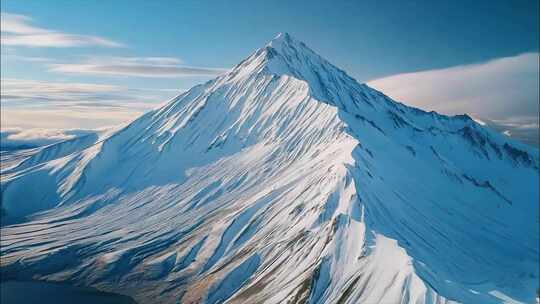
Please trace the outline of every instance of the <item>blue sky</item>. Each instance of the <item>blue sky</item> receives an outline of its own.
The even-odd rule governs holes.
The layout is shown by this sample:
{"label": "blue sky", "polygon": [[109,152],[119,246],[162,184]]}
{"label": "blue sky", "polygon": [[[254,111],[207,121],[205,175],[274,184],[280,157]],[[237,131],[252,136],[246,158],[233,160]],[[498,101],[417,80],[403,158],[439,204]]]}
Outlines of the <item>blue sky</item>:
{"label": "blue sky", "polygon": [[[77,128],[93,128],[126,121],[173,96],[178,92],[220,74],[240,61],[280,32],[288,32],[361,82],[367,81],[384,92],[407,103],[448,113],[468,112],[496,120],[534,120],[538,113],[537,98],[539,32],[539,1],[223,1],[84,1],[80,0],[60,1],[2,0],[2,127]],[[409,89],[435,78],[437,83],[421,86],[416,90]],[[465,86],[464,94],[456,95],[450,93]],[[446,77],[452,77],[452,86],[446,85]],[[406,89],[397,85],[405,82],[409,85]],[[498,77],[492,78],[492,70],[496,71]],[[493,94],[498,87],[502,94]]]}

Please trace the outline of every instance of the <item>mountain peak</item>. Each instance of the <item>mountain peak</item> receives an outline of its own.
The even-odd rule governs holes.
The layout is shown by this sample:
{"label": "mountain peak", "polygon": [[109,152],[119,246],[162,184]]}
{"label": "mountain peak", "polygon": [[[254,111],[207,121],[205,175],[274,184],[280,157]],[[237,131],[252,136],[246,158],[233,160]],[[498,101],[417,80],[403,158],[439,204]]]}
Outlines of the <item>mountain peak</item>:
{"label": "mountain peak", "polygon": [[250,75],[269,74],[281,76],[286,75],[306,82],[309,86],[312,96],[330,103],[335,104],[334,99],[342,99],[340,95],[345,92],[347,87],[353,87],[358,85],[357,81],[319,55],[302,42],[287,33],[284,32],[279,34],[263,47],[259,49],[233,69],[229,77],[235,77],[239,76],[244,77]]}
{"label": "mountain peak", "polygon": [[291,35],[289,33],[285,32],[281,32],[276,35],[273,40],[279,40],[284,39],[286,40],[291,39]]}
{"label": "mountain peak", "polygon": [[301,65],[305,64],[304,60],[308,60],[314,62],[322,62],[329,63],[320,56],[312,50],[304,43],[302,41],[298,40],[286,32],[282,32],[272,39],[264,48],[268,52],[281,55],[283,59],[287,60],[290,65],[296,60],[295,65]]}
{"label": "mountain peak", "polygon": [[291,39],[291,37],[289,33],[285,32],[280,32],[271,40],[274,41],[286,41]]}
{"label": "mountain peak", "polygon": [[304,43],[294,38],[289,34],[285,32],[281,32],[269,42],[267,46],[271,47],[277,50],[282,50],[285,48],[293,48],[306,47]]}

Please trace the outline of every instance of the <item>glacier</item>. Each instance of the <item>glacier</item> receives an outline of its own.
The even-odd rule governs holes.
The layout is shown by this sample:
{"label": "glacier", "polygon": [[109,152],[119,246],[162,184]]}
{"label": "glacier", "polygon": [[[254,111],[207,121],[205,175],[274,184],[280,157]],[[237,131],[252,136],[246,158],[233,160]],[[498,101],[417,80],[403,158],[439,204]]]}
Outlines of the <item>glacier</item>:
{"label": "glacier", "polygon": [[131,296],[141,303],[534,303],[539,283],[539,151],[481,126],[466,115],[446,116],[413,108],[393,100],[347,75],[290,35],[281,34],[224,74],[179,95],[163,106],[147,113],[123,127],[38,148],[2,155],[1,178],[2,215],[0,272],[2,279],[60,281]]}

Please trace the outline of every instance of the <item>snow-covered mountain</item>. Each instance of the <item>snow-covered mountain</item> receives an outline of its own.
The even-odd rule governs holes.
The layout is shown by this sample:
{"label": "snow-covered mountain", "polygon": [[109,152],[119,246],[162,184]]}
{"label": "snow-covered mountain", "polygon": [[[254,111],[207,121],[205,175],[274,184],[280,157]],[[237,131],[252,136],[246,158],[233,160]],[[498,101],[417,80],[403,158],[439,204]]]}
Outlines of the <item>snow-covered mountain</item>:
{"label": "snow-covered mountain", "polygon": [[283,33],[225,74],[180,95],[161,108],[149,112],[122,129],[5,156],[2,160],[2,189],[1,270],[3,278],[66,281],[130,295],[142,303],[504,303],[533,303],[539,279],[539,151],[478,125],[466,115],[449,117],[408,107],[351,78],[298,41]]}

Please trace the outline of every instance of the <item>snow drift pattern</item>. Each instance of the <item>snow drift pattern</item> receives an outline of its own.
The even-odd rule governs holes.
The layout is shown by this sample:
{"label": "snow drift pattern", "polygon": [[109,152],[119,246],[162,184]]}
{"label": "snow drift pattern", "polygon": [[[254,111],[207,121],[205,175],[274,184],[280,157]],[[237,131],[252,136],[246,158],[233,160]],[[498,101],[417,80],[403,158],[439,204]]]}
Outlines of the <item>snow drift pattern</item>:
{"label": "snow drift pattern", "polygon": [[98,136],[78,138],[42,148],[2,156],[2,207],[1,270],[3,278],[29,278],[76,283],[131,295],[143,303],[460,303],[533,302],[539,274],[538,150],[515,142],[480,126],[465,115],[452,117],[426,112],[400,104],[348,76],[287,34],[281,34],[226,74],[179,95],[162,108],[147,113],[123,129]]}

